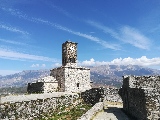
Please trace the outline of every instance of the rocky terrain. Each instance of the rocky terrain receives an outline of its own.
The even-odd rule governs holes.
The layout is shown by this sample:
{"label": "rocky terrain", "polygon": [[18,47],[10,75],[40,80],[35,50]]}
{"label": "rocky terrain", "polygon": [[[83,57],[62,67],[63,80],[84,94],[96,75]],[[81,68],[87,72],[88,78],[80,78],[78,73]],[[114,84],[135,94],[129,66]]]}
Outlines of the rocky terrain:
{"label": "rocky terrain", "polygon": [[[125,65],[127,66],[121,65],[103,65],[101,66],[89,66],[89,67],[91,70],[91,79],[95,84],[99,84],[108,85],[119,87],[122,85],[122,76],[125,75],[136,75],[140,76],[147,75],[160,75],[160,70],[157,70],[143,67],[135,65]],[[50,70],[28,70],[26,71],[22,71],[22,72],[11,75],[4,76],[0,76],[0,88],[7,87],[20,87],[27,86],[27,83],[36,81],[39,78],[41,78],[49,75],[50,74]]]}

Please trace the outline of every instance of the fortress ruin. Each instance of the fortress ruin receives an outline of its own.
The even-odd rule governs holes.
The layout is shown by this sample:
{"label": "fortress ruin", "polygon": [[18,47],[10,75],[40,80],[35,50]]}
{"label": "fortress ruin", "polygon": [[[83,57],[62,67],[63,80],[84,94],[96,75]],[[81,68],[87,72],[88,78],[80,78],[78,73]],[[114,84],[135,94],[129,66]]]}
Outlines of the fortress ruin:
{"label": "fortress ruin", "polygon": [[135,118],[139,120],[160,120],[160,76],[123,76],[123,83],[122,87],[119,91],[120,96],[122,97],[123,103],[123,108],[125,112],[129,114]]}
{"label": "fortress ruin", "polygon": [[45,93],[49,93],[58,91],[63,92],[74,92],[78,93],[79,92],[83,92],[87,90],[91,89],[91,87],[90,82],[91,84],[90,77],[90,69],[88,68],[82,67],[78,67],[77,64],[77,43],[69,41],[66,41],[66,42],[62,44],[62,66],[51,70],[50,77],[48,75],[48,78],[53,78],[51,79],[47,79],[47,81],[38,81],[35,83],[29,83],[28,86],[28,90],[27,88],[28,93],[41,93],[39,92]]}

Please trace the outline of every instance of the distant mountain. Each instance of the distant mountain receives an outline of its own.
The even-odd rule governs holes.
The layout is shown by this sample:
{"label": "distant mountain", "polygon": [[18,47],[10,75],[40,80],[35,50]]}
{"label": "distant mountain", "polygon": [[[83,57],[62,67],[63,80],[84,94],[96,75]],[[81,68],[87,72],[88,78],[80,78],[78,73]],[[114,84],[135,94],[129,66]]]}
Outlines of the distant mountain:
{"label": "distant mountain", "polygon": [[138,76],[149,75],[160,75],[160,70],[152,69],[136,65],[104,65],[100,66],[89,67],[91,70],[91,79],[94,83],[101,84],[111,85],[113,86],[120,87],[122,84],[122,76],[127,75],[134,75]]}
{"label": "distant mountain", "polygon": [[22,72],[11,75],[4,76],[0,76],[0,81],[1,85],[0,83],[0,88],[5,87],[19,87],[28,86],[26,85],[30,82],[33,82],[37,80],[39,78],[41,78],[49,75],[50,73],[50,71],[48,70],[25,70],[27,71],[22,71]]}
{"label": "distant mountain", "polygon": [[[136,65],[103,65],[101,66],[89,66],[89,67],[91,71],[91,82],[92,80],[95,84],[99,84],[110,85],[120,87],[122,84],[122,76],[125,75],[135,75],[139,76],[148,75],[160,75],[160,70],[152,69],[143,67]],[[21,87],[25,86],[30,82],[34,82],[38,79],[49,75],[50,73],[50,71],[48,70],[28,70],[26,71],[22,71],[22,72],[11,75],[4,76],[0,76],[0,88],[5,87]]]}

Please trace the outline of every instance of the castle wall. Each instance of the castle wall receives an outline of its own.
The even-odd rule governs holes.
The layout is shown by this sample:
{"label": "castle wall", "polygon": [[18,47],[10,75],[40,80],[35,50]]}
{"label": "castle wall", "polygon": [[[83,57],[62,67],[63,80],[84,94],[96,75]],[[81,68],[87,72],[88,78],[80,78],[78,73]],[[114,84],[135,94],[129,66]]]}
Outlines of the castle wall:
{"label": "castle wall", "polygon": [[50,75],[56,78],[58,82],[59,91],[64,92],[64,91],[67,92],[82,92],[86,90],[91,89],[90,82],[90,69],[79,67],[65,67],[67,66],[63,67],[56,68],[52,70],[51,69],[51,73]]}
{"label": "castle wall", "polygon": [[28,119],[32,120],[33,119],[46,119],[49,117],[51,117],[56,109],[62,107],[64,104],[67,108],[68,105],[74,104],[73,101],[76,101],[78,98],[78,94],[68,93],[64,93],[56,92],[54,93],[36,94],[25,95],[11,96],[2,97],[1,99],[0,108],[0,118],[1,120],[6,119],[21,120]]}
{"label": "castle wall", "polygon": [[72,68],[69,67],[65,68],[65,91],[72,92],[81,92],[91,89],[90,82],[90,70],[86,68],[76,67],[78,68]]}
{"label": "castle wall", "polygon": [[44,89],[44,87],[43,89],[44,83],[43,82],[40,82],[36,83],[28,83],[27,90],[28,93],[43,93]]}
{"label": "castle wall", "polygon": [[123,85],[121,89],[119,90],[119,94],[121,95],[123,102],[123,109],[128,113],[139,120],[149,120],[153,119],[156,120],[160,119],[160,81],[160,76],[124,76],[123,81]]}
{"label": "castle wall", "polygon": [[38,80],[34,83],[28,83],[27,92],[30,93],[50,93],[58,91],[57,90],[58,84],[57,80],[53,77],[52,76],[49,76],[42,78]]}
{"label": "castle wall", "polygon": [[55,68],[51,70],[50,76],[51,76],[55,77],[58,82],[58,91],[63,92],[65,91],[65,68],[63,67],[58,67],[60,68]]}
{"label": "castle wall", "polygon": [[58,83],[56,82],[45,82],[43,88],[44,89],[43,93],[52,93],[58,91]]}

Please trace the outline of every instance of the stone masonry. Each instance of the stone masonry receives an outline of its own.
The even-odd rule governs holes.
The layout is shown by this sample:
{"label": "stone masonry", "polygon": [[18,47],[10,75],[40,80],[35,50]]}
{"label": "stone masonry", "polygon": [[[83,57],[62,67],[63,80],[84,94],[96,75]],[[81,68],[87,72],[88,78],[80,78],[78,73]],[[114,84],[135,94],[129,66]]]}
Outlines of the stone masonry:
{"label": "stone masonry", "polygon": [[1,98],[0,109],[0,119],[3,120],[32,120],[37,119],[35,120],[42,119],[47,119],[52,116],[53,116],[53,114],[56,110],[62,108],[64,105],[65,107],[78,104],[80,101],[78,100],[79,96],[78,94],[74,93],[56,92],[53,93],[36,94],[24,95],[15,95],[3,97]]}
{"label": "stone masonry", "polygon": [[123,76],[123,83],[122,87],[119,91],[120,96],[122,97],[123,103],[123,107],[124,111],[139,120],[160,120],[160,76]]}
{"label": "stone masonry", "polygon": [[34,83],[28,83],[28,85],[27,89],[28,93],[50,93],[58,91],[57,90],[58,85],[58,81],[53,77],[52,76],[48,76],[43,78],[42,78],[38,80]]}
{"label": "stone masonry", "polygon": [[80,67],[69,67],[63,66],[52,70],[50,75],[56,78],[58,82],[58,90],[62,92],[66,91],[67,92],[82,92],[86,90],[91,89],[90,82],[90,70],[86,68]]}
{"label": "stone masonry", "polygon": [[66,41],[66,42],[62,44],[62,66],[57,68],[52,69],[50,75],[54,77],[55,77],[58,82],[58,90],[62,92],[82,92],[91,89],[90,80],[90,69],[88,68],[81,67],[77,67],[77,43],[72,42],[70,41]]}
{"label": "stone masonry", "polygon": [[28,90],[27,88],[28,93],[49,93],[57,91],[66,92],[82,92],[91,89],[91,87],[90,82],[91,84],[90,77],[90,70],[89,68],[79,67],[77,65],[77,43],[69,41],[66,41],[66,42],[62,44],[62,66],[51,70],[50,76],[46,77],[45,80],[39,80],[35,83],[29,83],[28,86]]}

